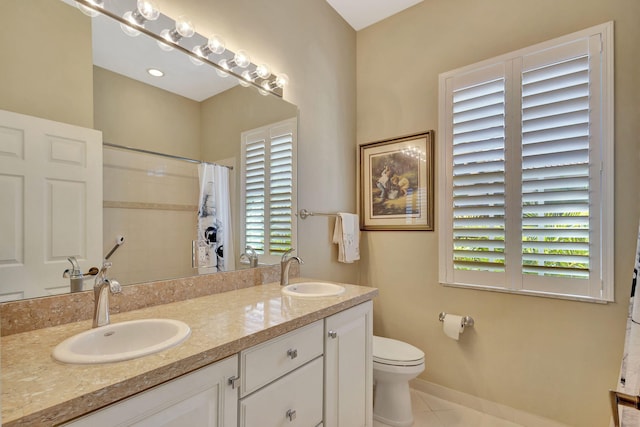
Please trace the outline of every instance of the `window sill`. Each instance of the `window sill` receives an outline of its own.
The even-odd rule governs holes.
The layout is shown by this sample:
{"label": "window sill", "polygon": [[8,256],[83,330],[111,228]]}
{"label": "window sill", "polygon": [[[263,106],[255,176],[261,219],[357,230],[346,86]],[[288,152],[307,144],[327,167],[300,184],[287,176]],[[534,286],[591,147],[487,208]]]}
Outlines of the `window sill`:
{"label": "window sill", "polygon": [[607,304],[615,301],[611,301],[603,299],[599,299],[583,296],[559,294],[522,290],[515,290],[503,288],[485,286],[454,283],[447,283],[439,282],[442,286],[446,287],[463,288],[484,291],[488,291],[518,295],[567,300],[580,302],[584,302],[602,304]]}

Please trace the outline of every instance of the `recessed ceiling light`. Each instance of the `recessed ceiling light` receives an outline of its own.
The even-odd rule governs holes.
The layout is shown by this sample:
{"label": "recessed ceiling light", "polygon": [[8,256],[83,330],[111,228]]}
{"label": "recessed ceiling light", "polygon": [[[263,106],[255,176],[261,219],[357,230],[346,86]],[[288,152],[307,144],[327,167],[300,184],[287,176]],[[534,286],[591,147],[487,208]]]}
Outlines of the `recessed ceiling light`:
{"label": "recessed ceiling light", "polygon": [[148,74],[155,77],[160,77],[164,76],[164,72],[154,68],[149,68],[151,69],[147,69]]}

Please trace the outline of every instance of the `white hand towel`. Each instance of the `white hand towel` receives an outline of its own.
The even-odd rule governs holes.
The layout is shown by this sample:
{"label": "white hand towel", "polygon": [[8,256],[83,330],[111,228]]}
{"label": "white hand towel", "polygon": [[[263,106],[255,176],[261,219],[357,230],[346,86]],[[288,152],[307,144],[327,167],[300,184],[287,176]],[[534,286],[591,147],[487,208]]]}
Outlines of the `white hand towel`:
{"label": "white hand towel", "polygon": [[339,253],[338,254],[338,262],[351,263],[360,259],[359,248],[360,231],[359,226],[359,219],[356,214],[344,213],[338,213],[334,229],[333,240],[334,243],[338,244]]}

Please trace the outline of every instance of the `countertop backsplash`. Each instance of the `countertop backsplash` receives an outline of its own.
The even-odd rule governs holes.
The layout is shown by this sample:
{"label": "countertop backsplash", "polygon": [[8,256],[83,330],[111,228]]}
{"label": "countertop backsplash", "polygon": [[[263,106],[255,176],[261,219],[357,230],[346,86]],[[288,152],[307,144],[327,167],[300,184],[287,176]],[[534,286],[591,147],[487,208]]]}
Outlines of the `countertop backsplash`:
{"label": "countertop backsplash", "polygon": [[[226,272],[221,272],[184,278],[128,285],[123,287],[122,293],[110,296],[110,313],[116,314],[153,306],[195,298],[255,286],[278,281],[280,276],[280,265],[269,266]],[[5,336],[90,319],[93,314],[93,290],[10,302],[0,303],[0,335]],[[300,273],[298,265],[291,265],[290,277],[298,277]]]}

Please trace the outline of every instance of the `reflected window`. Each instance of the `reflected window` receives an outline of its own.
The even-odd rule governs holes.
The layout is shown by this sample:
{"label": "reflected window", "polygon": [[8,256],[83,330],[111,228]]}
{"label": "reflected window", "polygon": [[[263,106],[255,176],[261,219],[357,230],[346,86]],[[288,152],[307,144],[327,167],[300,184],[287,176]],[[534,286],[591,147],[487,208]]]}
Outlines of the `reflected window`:
{"label": "reflected window", "polygon": [[281,255],[294,246],[296,239],[295,233],[296,191],[295,181],[296,165],[297,119],[293,118],[242,133],[242,203],[242,232],[241,243],[242,247],[250,246],[259,254],[261,263],[275,263]]}

